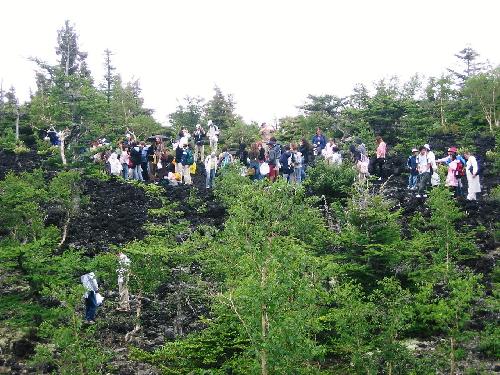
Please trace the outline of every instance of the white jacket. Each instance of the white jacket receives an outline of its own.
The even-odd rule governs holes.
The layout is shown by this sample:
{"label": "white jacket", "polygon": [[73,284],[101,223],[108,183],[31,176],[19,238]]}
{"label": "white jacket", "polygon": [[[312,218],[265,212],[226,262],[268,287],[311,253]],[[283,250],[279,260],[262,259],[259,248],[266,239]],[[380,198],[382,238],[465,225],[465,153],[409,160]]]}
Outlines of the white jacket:
{"label": "white jacket", "polygon": [[86,290],[84,297],[86,298],[88,297],[88,293],[91,291],[97,292],[98,290],[98,284],[94,272],[92,272],[81,276],[81,281]]}

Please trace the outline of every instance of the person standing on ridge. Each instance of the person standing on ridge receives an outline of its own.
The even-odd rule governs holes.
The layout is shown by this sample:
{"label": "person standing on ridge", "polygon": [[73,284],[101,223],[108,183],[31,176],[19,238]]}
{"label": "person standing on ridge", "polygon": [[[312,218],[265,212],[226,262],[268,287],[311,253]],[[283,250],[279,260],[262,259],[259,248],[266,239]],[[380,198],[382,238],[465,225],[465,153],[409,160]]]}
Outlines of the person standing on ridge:
{"label": "person standing on ridge", "polygon": [[466,173],[468,185],[468,191],[467,200],[476,200],[476,194],[481,192],[480,180],[479,173],[479,169],[480,171],[479,165],[475,156],[471,155],[470,151],[464,151],[464,156],[467,161],[466,166]]}
{"label": "person standing on ridge", "polygon": [[215,124],[213,124],[212,120],[208,120],[208,136],[210,144],[210,151],[213,152],[217,152],[218,140],[218,139],[220,132],[218,128]]}
{"label": "person standing on ridge", "polygon": [[96,295],[99,289],[97,280],[93,271],[89,273],[81,276],[81,281],[86,291],[84,294],[85,304],[85,320],[87,324],[91,324],[95,323],[95,319],[97,308],[99,304],[97,300]]}
{"label": "person standing on ridge", "polygon": [[412,155],[409,156],[407,162],[407,166],[410,172],[409,178],[408,181],[408,189],[410,190],[414,190],[416,189],[418,177],[417,162],[418,149],[414,148],[412,150]]}
{"label": "person standing on ridge", "polygon": [[190,166],[194,163],[194,159],[192,151],[189,146],[188,144],[183,144],[183,151],[180,163],[181,163],[182,167],[182,179],[185,185],[191,185],[192,183],[190,170]]}
{"label": "person standing on ridge", "polygon": [[314,155],[321,155],[323,149],[325,148],[326,144],[326,139],[324,135],[322,133],[321,129],[318,127],[316,130],[316,134],[314,135],[312,139],[312,143],[314,148]]}
{"label": "person standing on ridge", "polygon": [[417,169],[419,174],[418,179],[418,189],[416,197],[419,198],[422,196],[427,197],[426,191],[428,186],[430,182],[430,177],[431,179],[430,172],[431,166],[429,162],[426,154],[427,150],[423,145],[419,149],[419,153],[417,157]]}
{"label": "person standing on ridge", "polygon": [[[383,176],[383,165],[385,164],[386,158],[387,145],[386,144],[383,140],[381,136],[377,136],[376,141],[378,145],[376,151],[376,158],[373,169],[374,173],[378,176],[378,181],[382,180]],[[379,170],[377,174],[377,166]]]}
{"label": "person standing on ridge", "polygon": [[194,159],[195,163],[199,161],[202,162],[204,161],[204,139],[206,135],[206,133],[199,123],[198,125],[197,123],[195,132],[193,133],[193,137],[195,144],[195,150]]}

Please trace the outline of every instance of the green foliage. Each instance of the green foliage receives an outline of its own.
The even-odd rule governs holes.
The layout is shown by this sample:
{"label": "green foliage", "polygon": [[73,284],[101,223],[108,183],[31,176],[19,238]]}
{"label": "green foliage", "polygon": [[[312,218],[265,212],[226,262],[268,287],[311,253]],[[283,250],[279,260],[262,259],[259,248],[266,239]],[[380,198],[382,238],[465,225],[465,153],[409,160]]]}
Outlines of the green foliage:
{"label": "green foliage", "polygon": [[40,204],[46,196],[44,188],[44,178],[40,169],[32,173],[24,173],[19,176],[12,173],[7,174],[4,180],[0,182],[0,220],[12,239],[21,242],[26,242],[38,238],[44,228],[43,221],[43,216],[40,208]]}
{"label": "green foliage", "polygon": [[329,346],[332,353],[343,358],[350,363],[356,373],[364,373],[373,374],[387,371],[391,373],[406,374],[413,366],[414,361],[408,351],[399,340],[407,329],[412,318],[411,296],[409,291],[403,289],[395,279],[385,278],[378,282],[376,290],[367,297],[360,285],[348,282],[335,287],[331,293],[331,302],[333,306],[320,320],[323,328],[328,338]]}
{"label": "green foliage", "polygon": [[351,194],[353,184],[356,179],[357,173],[354,168],[350,163],[345,162],[340,166],[334,166],[326,164],[322,159],[313,166],[307,169],[307,177],[304,183],[305,189],[310,189],[312,193],[318,196],[324,196],[329,203],[340,200],[344,200]]}
{"label": "green foliage", "polygon": [[209,368],[215,373],[217,368],[231,369],[231,365],[225,363],[243,352],[248,344],[248,341],[242,340],[238,335],[238,328],[239,322],[231,316],[222,316],[214,320],[206,320],[207,327],[201,332],[192,334],[181,340],[168,342],[158,350],[153,353],[150,353],[136,349],[132,350],[131,357],[135,360],[147,361],[161,368],[163,373],[168,374],[181,374],[208,373]]}
{"label": "green foliage", "polygon": [[255,123],[249,124],[244,123],[242,120],[237,120],[233,126],[229,128],[224,136],[224,143],[230,148],[234,149],[238,149],[240,143],[246,144],[248,146],[255,142],[259,139],[259,128]]}

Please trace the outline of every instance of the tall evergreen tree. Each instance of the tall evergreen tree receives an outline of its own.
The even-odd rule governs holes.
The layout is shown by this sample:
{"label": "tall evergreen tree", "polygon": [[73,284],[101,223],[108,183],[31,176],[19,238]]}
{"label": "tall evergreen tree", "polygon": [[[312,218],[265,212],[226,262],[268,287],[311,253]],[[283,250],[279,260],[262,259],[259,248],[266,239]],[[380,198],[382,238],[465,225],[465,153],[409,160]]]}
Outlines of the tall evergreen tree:
{"label": "tall evergreen tree", "polygon": [[87,57],[87,53],[79,50],[78,41],[78,37],[72,25],[66,19],[64,27],[59,30],[57,39],[56,54],[60,56],[59,65],[64,71],[66,76],[73,75],[80,72],[84,77],[89,78],[90,76],[90,72],[86,64],[85,60]]}

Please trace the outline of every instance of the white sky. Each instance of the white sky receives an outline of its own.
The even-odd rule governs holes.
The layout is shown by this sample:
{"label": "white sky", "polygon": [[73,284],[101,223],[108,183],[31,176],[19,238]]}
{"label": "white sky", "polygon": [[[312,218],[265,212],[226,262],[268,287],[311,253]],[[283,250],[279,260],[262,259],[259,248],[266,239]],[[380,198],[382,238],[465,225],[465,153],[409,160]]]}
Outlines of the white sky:
{"label": "white sky", "polygon": [[27,100],[30,88],[35,89],[34,66],[26,57],[35,56],[54,63],[57,32],[68,18],[74,25],[79,35],[80,49],[89,53],[88,62],[94,78],[100,82],[103,75],[103,50],[108,48],[115,53],[113,63],[126,82],[133,77],[140,79],[146,106],[155,109],[157,119],[166,124],[168,114],[176,109],[177,100],[187,95],[209,98],[216,83],[225,93],[233,93],[237,103],[237,111],[245,120],[266,121],[297,113],[296,106],[302,104],[308,94],[329,94],[348,95],[356,83],[370,84],[380,78],[399,75],[403,80],[417,72],[427,75],[438,75],[457,62],[453,54],[469,45],[494,64],[500,63],[498,20],[500,0],[442,0],[371,0],[331,1],[325,0],[174,0],[170,1],[17,0],[1,2],[0,7],[0,76],[5,90],[14,85],[21,100]]}

